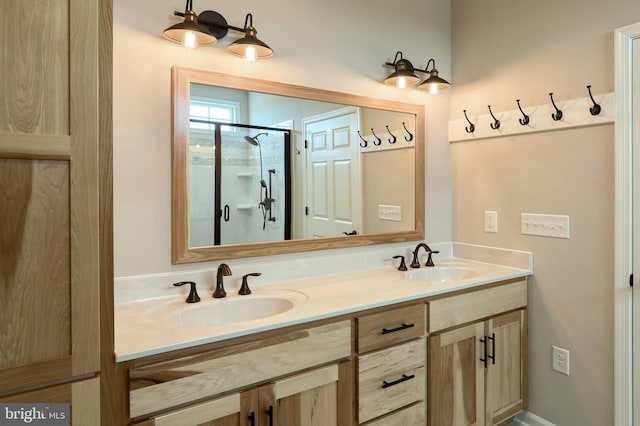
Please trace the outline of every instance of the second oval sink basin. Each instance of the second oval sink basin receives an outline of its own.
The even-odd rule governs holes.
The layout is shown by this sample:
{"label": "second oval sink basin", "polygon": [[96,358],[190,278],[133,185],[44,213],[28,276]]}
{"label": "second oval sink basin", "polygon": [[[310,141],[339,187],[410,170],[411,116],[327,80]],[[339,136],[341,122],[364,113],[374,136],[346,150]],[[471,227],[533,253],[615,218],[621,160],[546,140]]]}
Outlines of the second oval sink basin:
{"label": "second oval sink basin", "polygon": [[220,326],[258,320],[277,315],[289,311],[306,298],[301,293],[291,292],[291,295],[269,294],[261,294],[242,296],[232,296],[222,299],[215,299],[188,306],[171,316],[171,320],[174,324],[184,326]]}
{"label": "second oval sink basin", "polygon": [[472,278],[478,275],[478,272],[470,268],[462,266],[436,266],[434,267],[427,267],[423,269],[419,269],[412,271],[406,273],[404,279],[415,281],[436,282],[444,282],[459,281]]}

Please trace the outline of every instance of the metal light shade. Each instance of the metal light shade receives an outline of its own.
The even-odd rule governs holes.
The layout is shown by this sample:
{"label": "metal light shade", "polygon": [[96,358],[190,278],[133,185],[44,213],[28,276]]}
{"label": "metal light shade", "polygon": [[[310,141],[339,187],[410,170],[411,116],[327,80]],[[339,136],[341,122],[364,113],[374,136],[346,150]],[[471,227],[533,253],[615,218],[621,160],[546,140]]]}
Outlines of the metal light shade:
{"label": "metal light shade", "polygon": [[412,85],[418,83],[421,79],[414,73],[414,68],[410,61],[403,59],[401,59],[393,64],[395,67],[395,71],[384,80],[384,84],[393,85],[400,87],[402,79],[408,85]]}
{"label": "metal light shade", "polygon": [[253,49],[255,53],[254,59],[268,58],[273,56],[273,50],[265,43],[260,40],[256,37],[257,31],[252,25],[245,28],[245,36],[235,41],[228,46],[226,51],[234,55],[244,57],[250,60],[253,59],[247,54],[247,50]]}
{"label": "metal light shade", "polygon": [[184,44],[185,33],[192,33],[195,37],[198,46],[214,45],[218,40],[202,26],[198,22],[197,15],[191,10],[187,10],[184,15],[184,22],[176,24],[164,30],[163,34],[165,38],[175,43]]}
{"label": "metal light shade", "polygon": [[438,76],[438,72],[435,68],[430,71],[430,76],[423,82],[418,86],[418,89],[429,90],[433,94],[437,94],[441,90],[447,89],[452,85],[447,81]]}

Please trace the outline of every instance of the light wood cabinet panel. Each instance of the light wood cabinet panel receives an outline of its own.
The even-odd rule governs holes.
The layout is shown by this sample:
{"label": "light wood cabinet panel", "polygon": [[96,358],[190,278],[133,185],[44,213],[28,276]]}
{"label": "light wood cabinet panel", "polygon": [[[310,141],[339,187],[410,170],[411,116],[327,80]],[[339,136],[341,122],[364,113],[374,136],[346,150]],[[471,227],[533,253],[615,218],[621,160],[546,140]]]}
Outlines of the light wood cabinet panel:
{"label": "light wood cabinet panel", "polygon": [[205,354],[134,369],[130,373],[131,381],[157,383],[130,391],[130,416],[134,418],[236,389],[248,386],[258,382],[289,374],[319,365],[346,358],[351,355],[351,321],[340,322],[291,333],[278,340],[246,351],[216,358]]}
{"label": "light wood cabinet panel", "polygon": [[477,323],[429,337],[429,360],[430,366],[428,380],[428,417],[430,426],[478,426],[484,424],[484,369],[479,360],[482,356],[483,349],[479,341],[484,335],[484,323]]}
{"label": "light wood cabinet panel", "polygon": [[16,394],[10,396],[0,397],[0,403],[13,403],[36,404],[56,403],[69,404],[71,420],[70,424],[73,426],[79,426],[96,425],[100,424],[100,378],[95,378],[51,386],[32,391]]}
{"label": "light wood cabinet panel", "polygon": [[486,336],[495,336],[495,358],[487,370],[487,425],[496,425],[512,417],[525,407],[527,383],[527,372],[526,357],[527,351],[526,310],[520,310],[491,319],[487,321]]}
{"label": "light wood cabinet panel", "polygon": [[429,302],[429,329],[430,333],[496,315],[507,311],[525,307],[527,303],[527,287],[526,280],[520,280],[513,283],[501,285],[454,296],[437,299]]}
{"label": "light wood cabinet panel", "polygon": [[359,408],[359,422],[362,423],[417,401],[424,401],[425,395],[425,383],[426,341],[422,338],[416,340],[360,356],[358,370]]}
{"label": "light wood cabinet panel", "polygon": [[408,407],[370,422],[365,426],[417,426],[426,424],[425,405],[424,403],[420,403]]}
{"label": "light wood cabinet panel", "polygon": [[363,316],[357,317],[358,341],[358,352],[362,353],[399,343],[423,336],[425,332],[425,306],[421,304]]}
{"label": "light wood cabinet panel", "polygon": [[428,414],[430,426],[453,426],[482,425],[491,426],[505,423],[526,407],[527,397],[526,393],[527,377],[526,310],[522,309],[491,318],[486,321],[479,322],[433,335],[429,337],[429,359],[430,365],[428,381],[429,407]]}
{"label": "light wood cabinet panel", "polygon": [[99,126],[98,32],[101,27],[97,3],[110,0],[26,0],[15,3],[1,2],[0,26],[7,36],[1,39],[0,82],[3,101],[0,105],[0,207],[0,378],[0,396],[56,381],[85,377],[100,370],[100,339],[99,307],[100,293],[100,254],[98,248],[102,226],[98,207],[101,197],[110,197],[111,192],[101,193],[98,168]]}

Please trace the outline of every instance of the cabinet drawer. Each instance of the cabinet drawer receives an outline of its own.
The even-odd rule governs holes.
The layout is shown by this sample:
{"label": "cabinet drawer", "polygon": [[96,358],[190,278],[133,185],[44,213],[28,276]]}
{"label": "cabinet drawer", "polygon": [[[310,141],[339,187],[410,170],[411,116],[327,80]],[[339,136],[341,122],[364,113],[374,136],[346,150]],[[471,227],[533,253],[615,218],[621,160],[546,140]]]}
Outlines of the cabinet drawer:
{"label": "cabinet drawer", "polygon": [[425,304],[420,304],[384,312],[363,316],[357,318],[358,328],[358,352],[362,353],[388,346],[419,337],[423,336],[425,332]]}
{"label": "cabinet drawer", "polygon": [[375,420],[367,424],[367,426],[394,426],[417,425],[424,425],[426,422],[425,407],[425,403],[422,402],[403,409],[383,417],[383,418]]}
{"label": "cabinet drawer", "polygon": [[361,423],[403,407],[417,401],[425,401],[425,375],[426,345],[425,338],[417,340],[364,355],[360,356],[358,366],[359,374],[358,378],[359,400],[359,422]]}
{"label": "cabinet drawer", "polygon": [[134,418],[213,396],[229,391],[333,361],[349,357],[351,353],[351,321],[341,322],[299,331],[280,337],[274,341],[264,341],[262,346],[256,345],[253,349],[218,357],[209,356],[202,354],[130,370],[130,381],[138,383],[148,382],[152,385],[129,391],[130,417]]}
{"label": "cabinet drawer", "polygon": [[527,302],[527,288],[526,279],[517,282],[435,300],[428,303],[429,333],[474,321],[508,311],[526,306]]}

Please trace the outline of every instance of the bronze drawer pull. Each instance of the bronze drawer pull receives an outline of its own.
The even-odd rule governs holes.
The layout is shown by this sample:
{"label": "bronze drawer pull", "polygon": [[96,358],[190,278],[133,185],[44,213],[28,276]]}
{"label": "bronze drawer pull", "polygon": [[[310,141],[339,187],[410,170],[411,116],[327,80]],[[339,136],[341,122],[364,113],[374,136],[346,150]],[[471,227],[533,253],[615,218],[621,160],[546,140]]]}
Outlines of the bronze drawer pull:
{"label": "bronze drawer pull", "polygon": [[415,326],[415,324],[411,323],[412,324],[407,324],[403,323],[401,326],[394,328],[390,329],[384,328],[382,329],[381,334],[383,335],[387,334],[404,330]]}
{"label": "bronze drawer pull", "polygon": [[414,374],[408,376],[404,374],[403,373],[402,378],[391,382],[383,381],[382,389],[383,388],[384,389],[401,383],[412,379],[416,377]]}

